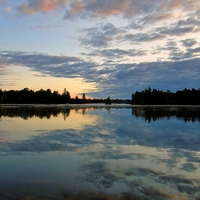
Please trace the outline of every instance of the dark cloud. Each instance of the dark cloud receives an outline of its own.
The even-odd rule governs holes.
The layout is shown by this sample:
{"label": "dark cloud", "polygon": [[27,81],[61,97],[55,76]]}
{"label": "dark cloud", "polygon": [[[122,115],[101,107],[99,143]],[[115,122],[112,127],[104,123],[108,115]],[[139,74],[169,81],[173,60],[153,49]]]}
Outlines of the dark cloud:
{"label": "dark cloud", "polygon": [[188,18],[184,20],[182,20],[182,19],[177,22],[173,24],[168,25],[170,26],[165,26],[157,28],[153,31],[162,35],[169,36],[181,36],[186,34],[189,33],[194,32],[192,33],[198,32],[200,31],[199,20],[192,18]]}
{"label": "dark cloud", "polygon": [[200,49],[199,47],[195,48],[188,48],[184,51],[182,51],[178,48],[175,47],[171,49],[171,53],[169,55],[169,59],[172,60],[177,61],[195,58],[199,58],[200,54]]}
{"label": "dark cloud", "polygon": [[191,47],[196,44],[197,44],[197,43],[196,39],[195,39],[189,38],[191,39],[186,39],[181,41],[185,47]]}
{"label": "dark cloud", "polygon": [[174,39],[169,39],[164,47],[161,49],[159,50],[166,50],[170,52],[174,52],[175,53],[180,52],[180,48],[178,46],[177,41],[173,40]]}
{"label": "dark cloud", "polygon": [[79,39],[80,43],[86,47],[91,48],[107,47],[118,44],[118,45],[123,43],[134,44],[138,44],[138,45],[142,42],[149,42],[159,40],[157,41],[162,40],[170,36],[182,36],[191,33],[199,32],[200,30],[199,24],[200,22],[199,20],[191,18],[189,18],[184,20],[180,20],[176,23],[170,24],[167,25],[169,26],[164,26],[148,30],[144,28],[140,28],[140,32],[132,32],[132,29],[137,29],[133,23],[127,26],[116,28],[113,24],[109,23],[101,25],[98,25],[94,27],[86,29],[82,29],[84,34]]}
{"label": "dark cloud", "polygon": [[[153,51],[152,50],[152,54],[159,54],[160,52],[164,52],[169,56],[168,59],[174,61],[188,60],[192,59],[199,58],[199,47],[193,48],[191,48],[195,43],[197,43],[196,41],[188,39],[180,41],[183,43],[185,43],[185,49],[181,48],[178,42],[174,40],[168,40],[165,46],[159,46],[155,47]],[[190,46],[191,44],[191,47]]]}
{"label": "dark cloud", "polygon": [[200,30],[199,26],[198,28],[192,25],[188,25],[190,26],[186,26],[180,27],[181,26],[167,28],[165,27],[164,27],[159,30],[160,34],[163,34],[169,36],[181,36],[187,34],[187,33],[198,32],[200,31]]}
{"label": "dark cloud", "polygon": [[[199,63],[199,59],[190,60],[175,62],[154,62],[135,64],[122,64],[117,66],[118,71],[115,71],[113,75],[115,83],[115,87],[116,86],[122,90],[122,88],[129,90],[129,89],[134,88],[133,82],[142,85],[136,85],[135,88],[142,88],[150,86],[152,87],[169,88],[177,89],[176,85],[179,87],[180,82],[182,82],[182,87],[186,86],[187,88],[189,83],[194,84],[198,87],[197,80],[199,78],[199,66],[198,68]],[[194,76],[198,77],[193,79],[190,78]],[[122,80],[123,86],[119,84]],[[190,70],[191,66],[193,69],[192,71]]]}
{"label": "dark cloud", "polygon": [[80,37],[79,40],[81,44],[87,47],[106,47],[112,43],[114,40],[116,43],[117,36],[118,36],[125,31],[124,30],[117,28],[112,24],[111,23],[107,23],[102,25],[100,24],[95,27],[85,29],[81,30],[83,31],[83,36]]}
{"label": "dark cloud", "polygon": [[84,46],[90,48],[109,47],[114,45],[118,45],[121,43],[125,43],[123,42],[134,44],[142,42],[146,42],[164,39],[167,36],[164,34],[158,32],[160,31],[153,31],[148,33],[144,32],[133,34],[128,32],[132,27],[130,26],[126,27],[116,28],[113,24],[109,23],[101,25],[98,25],[94,27],[86,29],[83,29],[83,31],[84,35],[79,38],[80,43]]}
{"label": "dark cloud", "polygon": [[144,27],[137,22],[135,21],[133,21],[127,26],[123,28],[128,29],[132,29],[136,30],[139,29],[140,30],[144,28]]}
{"label": "dark cloud", "polygon": [[151,41],[164,39],[166,37],[162,34],[158,33],[159,34],[155,33],[139,33],[137,34],[127,34],[124,39],[125,41],[136,42],[147,42]]}
{"label": "dark cloud", "polygon": [[4,51],[3,53],[2,51],[0,56],[2,60],[0,64],[5,65],[18,65],[27,67],[31,69],[32,70],[40,72],[44,74],[45,75],[50,75],[56,77],[66,77],[71,78],[82,77],[81,72],[92,70],[92,68],[96,66],[91,62],[91,63],[85,61],[77,57],[61,56],[55,56],[43,54],[35,53],[13,52]]}
{"label": "dark cloud", "polygon": [[[199,48],[196,48],[188,50],[187,58],[189,56],[190,60],[185,60],[179,61],[181,55],[184,59],[186,55],[181,53],[172,40],[165,49],[171,51],[170,55],[172,60],[178,60],[175,62],[163,62],[146,62],[138,64],[134,63],[129,63],[129,64],[121,62],[121,64],[112,61],[103,63],[102,65],[92,62],[86,61],[77,57],[57,56],[35,53],[13,52],[3,51],[0,56],[1,58],[0,64],[3,66],[9,66],[18,65],[27,67],[36,72],[39,72],[44,75],[49,75],[54,77],[77,78],[82,78],[87,82],[96,84],[98,92],[89,94],[99,97],[109,96],[119,98],[130,98],[130,95],[136,90],[142,90],[150,86],[150,87],[164,90],[168,89],[175,90],[186,88],[199,88],[200,70],[199,66],[200,60],[199,58],[192,58],[192,56],[199,52]],[[129,50],[111,49],[113,50],[106,50],[98,51],[102,56],[106,56],[112,58],[116,55],[128,55],[129,57],[144,53],[142,52],[136,52]],[[5,71],[0,70],[5,74]]]}
{"label": "dark cloud", "polygon": [[186,49],[186,51],[184,52],[180,51],[178,52],[179,51],[175,52],[171,52],[170,55],[171,56],[170,59],[173,60],[177,61],[186,59],[197,58],[200,56],[200,48],[199,47],[195,48],[191,49],[193,48],[188,49],[190,48]]}
{"label": "dark cloud", "polygon": [[193,48],[189,49],[187,49],[188,51],[188,53],[192,54],[193,57],[195,53],[196,54],[200,53],[200,47],[198,47],[196,48],[191,49]]}
{"label": "dark cloud", "polygon": [[184,58],[183,54],[184,54],[178,46],[177,42],[176,42],[173,40],[169,40],[167,43],[166,48],[165,46],[166,51],[167,49],[169,53],[169,59],[172,60],[180,60]]}
{"label": "dark cloud", "polygon": [[128,49],[129,50],[119,49],[104,49],[102,50],[97,50],[92,52],[88,54],[84,54],[82,55],[95,56],[104,57],[108,59],[115,59],[122,58],[127,56],[131,57],[138,56],[142,56],[146,55],[146,51],[144,50]]}

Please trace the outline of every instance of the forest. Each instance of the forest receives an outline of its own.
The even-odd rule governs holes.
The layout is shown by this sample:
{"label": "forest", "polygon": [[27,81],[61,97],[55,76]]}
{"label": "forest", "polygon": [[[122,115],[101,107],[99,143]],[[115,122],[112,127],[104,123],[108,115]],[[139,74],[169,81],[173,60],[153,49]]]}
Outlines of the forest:
{"label": "forest", "polygon": [[175,92],[171,92],[170,90],[164,91],[159,90],[155,89],[151,89],[149,86],[149,88],[144,90],[140,92],[136,91],[135,93],[132,93],[131,102],[131,104],[140,105],[200,105],[200,89],[197,90],[195,89],[194,88],[190,90],[190,89],[179,90]]}
{"label": "forest", "polygon": [[[2,91],[0,88],[0,104],[68,104],[66,103],[74,104],[95,103],[100,103],[111,104],[111,100],[110,97],[104,98],[105,99],[86,98],[86,96],[84,92],[81,97],[77,96],[75,98],[71,98],[71,97],[70,93],[65,89],[67,88],[64,89],[62,94],[61,94],[57,91],[53,91],[53,92],[49,89],[45,90],[41,89],[37,91],[30,90],[29,88],[25,88],[21,90],[16,90]],[[127,103],[127,101],[123,100],[113,100],[112,104],[113,103]],[[128,100],[128,103],[130,103],[130,100]]]}
{"label": "forest", "polygon": [[64,88],[62,95],[57,91],[53,91],[53,92],[49,89],[45,90],[41,89],[37,91],[32,90],[28,88],[25,88],[21,90],[14,90],[4,91],[0,89],[0,104],[64,104],[68,103],[73,104],[96,103],[103,103],[107,104],[116,103],[123,103],[135,105],[200,105],[200,89],[189,89],[179,90],[175,92],[171,92],[170,90],[165,91],[154,89],[149,88],[133,93],[132,94],[130,99],[111,99],[111,97],[95,99],[96,98],[87,98],[84,92],[81,97],[77,96],[72,99],[70,93]]}

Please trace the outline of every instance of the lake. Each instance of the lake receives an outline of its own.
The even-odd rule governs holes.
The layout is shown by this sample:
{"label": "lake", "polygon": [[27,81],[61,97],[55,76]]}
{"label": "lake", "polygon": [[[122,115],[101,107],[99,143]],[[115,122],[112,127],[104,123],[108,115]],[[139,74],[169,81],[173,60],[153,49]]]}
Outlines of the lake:
{"label": "lake", "polygon": [[16,199],[23,196],[32,196],[36,197],[49,196],[62,199],[70,191],[77,193],[82,191],[91,192],[104,192],[108,194],[123,194],[128,193],[139,199],[200,199],[200,106],[145,106],[113,105],[109,106],[101,105],[63,105],[35,106],[31,105],[23,106],[2,106],[0,108],[0,199]]}

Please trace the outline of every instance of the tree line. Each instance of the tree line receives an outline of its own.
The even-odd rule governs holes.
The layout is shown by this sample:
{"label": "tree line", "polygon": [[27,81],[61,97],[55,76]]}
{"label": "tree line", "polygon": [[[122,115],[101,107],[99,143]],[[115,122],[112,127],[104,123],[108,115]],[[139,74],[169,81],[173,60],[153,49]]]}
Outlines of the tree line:
{"label": "tree line", "polygon": [[[86,96],[84,92],[81,97],[77,96],[75,98],[71,98],[70,92],[65,89],[67,88],[64,89],[62,94],[61,94],[57,91],[53,91],[53,92],[49,89],[45,90],[41,89],[37,91],[32,90],[28,88],[25,88],[21,90],[16,90],[2,91],[0,88],[0,104],[64,104],[68,103],[73,104],[96,103],[100,103],[111,104],[111,101],[110,97],[106,98],[98,98],[100,99],[92,98],[86,98]],[[122,103],[127,102],[127,101],[120,99],[116,99],[112,101],[114,103]],[[128,100],[128,103],[130,103],[130,100]]]}
{"label": "tree line", "polygon": [[53,92],[49,89],[45,90],[41,89],[37,91],[30,90],[29,88],[25,88],[21,90],[14,90],[4,91],[0,90],[0,103],[3,104],[58,104],[69,103],[70,99],[71,99],[70,94],[65,88],[62,94],[61,93],[60,95],[58,91],[53,91]]}
{"label": "tree line", "polygon": [[132,93],[131,102],[131,104],[140,105],[200,105],[200,89],[197,90],[193,88],[193,89],[190,90],[190,89],[179,90],[175,92],[171,92],[170,90],[164,91],[159,90],[155,89],[151,89],[150,87],[140,92],[136,91],[135,93]]}
{"label": "tree line", "polygon": [[103,103],[107,104],[116,103],[123,103],[137,105],[200,105],[200,89],[196,90],[194,88],[190,90],[185,88],[184,90],[179,90],[173,93],[169,90],[165,91],[155,89],[151,89],[150,87],[142,91],[133,93],[132,94],[131,99],[111,99],[110,96],[106,98],[102,98],[96,99],[87,98],[84,92],[81,97],[76,96],[75,98],[71,98],[70,93],[64,88],[62,95],[57,91],[53,91],[53,92],[49,89],[45,90],[41,89],[37,91],[30,90],[29,88],[25,88],[21,90],[16,90],[2,91],[0,88],[0,104],[64,104],[68,103],[73,104],[96,103]]}

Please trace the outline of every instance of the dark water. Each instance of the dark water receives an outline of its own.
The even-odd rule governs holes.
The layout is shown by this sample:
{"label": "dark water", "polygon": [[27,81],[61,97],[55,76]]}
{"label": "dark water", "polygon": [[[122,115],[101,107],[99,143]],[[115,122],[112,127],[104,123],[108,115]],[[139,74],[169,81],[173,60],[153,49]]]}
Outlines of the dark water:
{"label": "dark water", "polygon": [[180,107],[164,107],[160,106],[154,107],[129,107],[117,106],[109,107],[84,105],[79,107],[53,106],[39,107],[30,106],[22,107],[0,107],[0,199],[15,199],[22,196],[44,196],[51,195],[62,198],[62,192],[70,190],[79,191],[103,191],[111,194],[129,192],[142,199],[200,199],[200,107],[190,107],[186,106]]}

